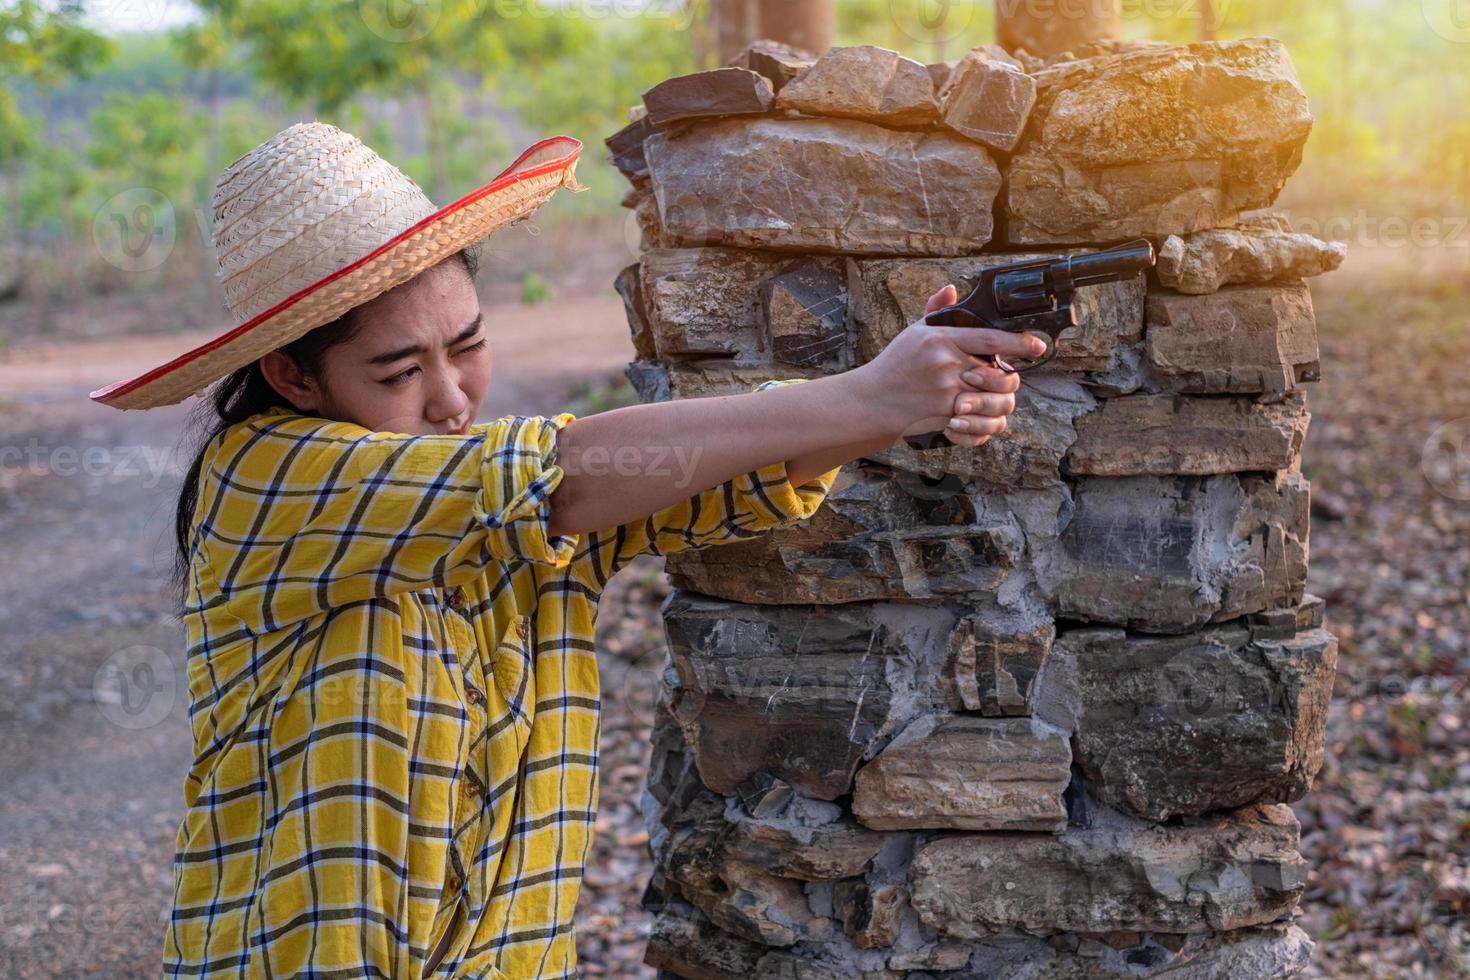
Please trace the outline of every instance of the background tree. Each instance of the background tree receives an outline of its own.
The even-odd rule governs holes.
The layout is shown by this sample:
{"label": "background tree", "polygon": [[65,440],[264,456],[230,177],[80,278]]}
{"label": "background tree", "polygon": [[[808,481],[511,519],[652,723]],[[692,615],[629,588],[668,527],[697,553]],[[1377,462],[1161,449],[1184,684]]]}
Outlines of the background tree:
{"label": "background tree", "polygon": [[5,185],[8,219],[0,228],[15,248],[15,257],[7,264],[10,274],[0,273],[0,298],[15,293],[26,276],[28,227],[23,200],[22,169],[42,152],[48,142],[42,113],[23,113],[15,95],[23,86],[42,91],[72,77],[84,77],[109,58],[113,48],[108,40],[79,24],[84,9],[80,2],[64,2],[50,10],[34,0],[17,0],[0,6],[0,175]]}
{"label": "background tree", "polygon": [[1055,3],[1037,4],[1022,0],[996,0],[997,43],[1009,51],[1023,49],[1034,55],[1047,56],[1071,50],[1090,41],[1108,40],[1121,38],[1123,24],[1121,0],[1059,0]]}
{"label": "background tree", "polygon": [[825,52],[834,42],[836,35],[836,0],[714,0],[711,10],[718,43],[718,60],[722,65],[756,38],[767,38],[800,47],[817,54]]}

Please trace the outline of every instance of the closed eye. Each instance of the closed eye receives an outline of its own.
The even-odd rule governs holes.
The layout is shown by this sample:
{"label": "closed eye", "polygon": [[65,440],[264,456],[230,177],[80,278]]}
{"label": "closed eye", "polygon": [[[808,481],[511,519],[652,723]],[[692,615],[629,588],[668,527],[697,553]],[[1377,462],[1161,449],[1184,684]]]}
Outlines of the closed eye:
{"label": "closed eye", "polygon": [[[397,386],[407,383],[419,370],[418,366],[414,365],[386,379],[382,379],[382,383],[393,386]],[[456,352],[451,356],[457,356],[478,351],[487,347],[487,338],[483,337],[478,341]]]}

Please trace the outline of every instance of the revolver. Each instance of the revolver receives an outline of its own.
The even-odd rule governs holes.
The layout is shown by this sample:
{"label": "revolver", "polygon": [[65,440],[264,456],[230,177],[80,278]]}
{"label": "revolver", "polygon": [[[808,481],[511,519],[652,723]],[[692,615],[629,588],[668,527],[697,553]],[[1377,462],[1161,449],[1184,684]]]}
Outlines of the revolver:
{"label": "revolver", "polygon": [[[993,366],[1014,374],[1046,364],[1056,356],[1058,335],[1078,323],[1073,301],[1076,290],[1085,286],[1123,281],[1135,277],[1155,265],[1156,255],[1150,240],[1140,239],[1107,249],[1058,259],[1043,259],[983,269],[973,290],[957,303],[926,314],[923,322],[931,325],[991,328],[1036,336],[1047,346],[1044,354],[1035,359],[1018,359],[1018,367],[1007,364],[994,355],[983,355]],[[940,430],[904,437],[912,449],[925,450],[952,445]]]}

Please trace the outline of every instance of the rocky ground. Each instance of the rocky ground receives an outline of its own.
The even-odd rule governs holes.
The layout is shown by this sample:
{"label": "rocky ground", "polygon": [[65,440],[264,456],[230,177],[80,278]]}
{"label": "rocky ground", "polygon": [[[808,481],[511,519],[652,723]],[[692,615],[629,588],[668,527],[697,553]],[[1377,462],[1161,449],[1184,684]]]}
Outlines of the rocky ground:
{"label": "rocky ground", "polygon": [[[1328,760],[1313,793],[1297,804],[1312,879],[1303,905],[1306,929],[1318,940],[1313,977],[1452,977],[1470,975],[1470,711],[1470,389],[1462,384],[1470,353],[1470,265],[1455,249],[1433,256],[1354,256],[1342,271],[1314,283],[1322,334],[1324,381],[1308,392],[1313,417],[1303,467],[1313,482],[1312,591],[1328,599],[1327,624],[1341,639],[1338,685],[1329,723]],[[85,404],[84,391],[113,375],[127,350],[102,351],[83,340],[49,353],[21,342],[0,358],[0,446],[19,448],[0,460],[0,621],[0,908],[0,976],[123,978],[156,975],[189,737],[182,701],[179,629],[162,586],[181,412],[118,413]],[[657,679],[666,653],[657,609],[668,588],[660,559],[639,559],[615,578],[602,598],[598,639],[604,678],[603,777],[599,830],[578,913],[579,950],[586,976],[639,977],[648,920],[638,903],[650,872],[639,805]],[[504,356],[497,345],[497,402],[486,411],[600,410],[628,397],[624,385],[575,390],[581,381],[614,378],[629,355],[621,308],[610,295],[576,310],[576,361],[544,362],[544,314],[505,313]],[[46,463],[29,466],[31,445]]]}

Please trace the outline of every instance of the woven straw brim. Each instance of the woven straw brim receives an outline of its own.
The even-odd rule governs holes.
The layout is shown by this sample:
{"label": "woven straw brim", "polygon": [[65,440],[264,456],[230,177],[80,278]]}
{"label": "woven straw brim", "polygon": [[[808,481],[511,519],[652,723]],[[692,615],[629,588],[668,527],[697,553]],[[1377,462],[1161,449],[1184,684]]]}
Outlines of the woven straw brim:
{"label": "woven straw brim", "polygon": [[563,185],[576,192],[587,189],[576,181],[574,170],[583,144],[573,137],[555,136],[532,145],[489,183],[432,213],[361,258],[307,286],[244,323],[146,373],[92,392],[90,399],[120,409],[143,409],[177,403],[225,376],[415,276],[505,226],[527,219]]}

